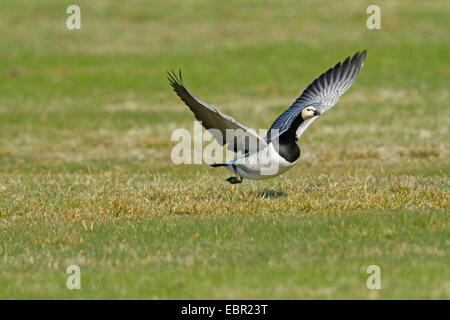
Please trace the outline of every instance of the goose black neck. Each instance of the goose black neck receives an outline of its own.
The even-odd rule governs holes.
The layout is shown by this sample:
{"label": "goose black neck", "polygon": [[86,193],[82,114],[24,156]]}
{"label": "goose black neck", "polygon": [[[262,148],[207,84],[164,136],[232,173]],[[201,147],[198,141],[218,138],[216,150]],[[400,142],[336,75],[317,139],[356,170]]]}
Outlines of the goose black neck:
{"label": "goose black neck", "polygon": [[297,144],[296,131],[303,121],[302,117],[300,115],[296,118],[295,118],[288,130],[283,133],[278,137],[278,141],[271,141],[274,145],[275,149],[279,154],[282,157],[287,161],[292,163],[296,161],[300,156],[300,149]]}
{"label": "goose black neck", "polygon": [[296,132],[298,128],[302,123],[304,121],[301,116],[302,115],[298,115],[294,120],[287,131],[286,131],[279,136],[279,143],[282,144],[288,144],[295,143],[296,145],[297,141]]}

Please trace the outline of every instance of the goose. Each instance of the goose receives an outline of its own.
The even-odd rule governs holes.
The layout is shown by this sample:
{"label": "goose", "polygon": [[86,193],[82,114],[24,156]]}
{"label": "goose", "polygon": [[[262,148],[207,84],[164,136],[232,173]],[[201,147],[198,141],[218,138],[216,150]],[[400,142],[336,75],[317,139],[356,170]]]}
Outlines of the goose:
{"label": "goose", "polygon": [[[337,104],[338,100],[351,86],[361,71],[367,54],[367,49],[354,54],[352,58],[348,57],[323,73],[310,84],[288,109],[281,114],[273,123],[265,137],[258,135],[255,130],[248,127],[201,100],[192,94],[185,88],[180,69],[178,75],[173,71],[168,73],[168,81],[175,92],[194,114],[195,118],[201,122],[202,126],[210,132],[221,146],[226,145],[228,150],[243,154],[228,162],[212,164],[213,167],[224,167],[235,175],[225,179],[232,184],[241,183],[244,178],[257,180],[270,178],[280,175],[291,168],[298,162],[301,152],[297,143],[304,131],[320,116]],[[228,133],[232,130],[232,134]]]}

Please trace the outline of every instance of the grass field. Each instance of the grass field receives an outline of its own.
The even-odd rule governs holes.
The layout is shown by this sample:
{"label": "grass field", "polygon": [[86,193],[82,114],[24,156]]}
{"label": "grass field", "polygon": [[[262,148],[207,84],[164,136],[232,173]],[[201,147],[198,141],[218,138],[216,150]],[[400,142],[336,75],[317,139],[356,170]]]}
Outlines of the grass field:
{"label": "grass field", "polygon": [[[110,1],[2,0],[0,4],[0,241],[0,298],[139,298],[204,298],[367,299],[450,298],[449,119],[450,36],[448,27],[449,1],[376,1],[381,8],[381,30],[366,29],[368,1],[178,1]],[[176,128],[193,129],[193,116],[169,88],[165,70],[182,68],[185,83],[193,93],[253,128],[267,128],[315,77],[349,55],[361,49],[368,49],[366,64],[355,84],[332,110],[315,122],[301,138],[302,158],[295,168],[274,180],[248,181],[233,187],[225,181],[229,172],[204,165],[173,165],[170,159],[172,131]],[[66,29],[66,6],[75,3],[81,6],[82,30]],[[81,268],[81,290],[66,289],[66,268],[73,263]],[[367,290],[367,266],[378,265],[381,269],[381,290]]]}

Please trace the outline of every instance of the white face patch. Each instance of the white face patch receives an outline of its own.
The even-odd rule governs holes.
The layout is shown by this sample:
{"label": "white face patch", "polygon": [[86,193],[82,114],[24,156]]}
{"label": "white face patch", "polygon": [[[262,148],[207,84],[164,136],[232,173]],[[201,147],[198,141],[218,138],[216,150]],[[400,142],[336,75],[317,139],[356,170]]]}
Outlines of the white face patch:
{"label": "white face patch", "polygon": [[301,115],[303,120],[306,120],[310,118],[314,117],[314,112],[315,114],[316,110],[314,107],[306,107],[302,110]]}

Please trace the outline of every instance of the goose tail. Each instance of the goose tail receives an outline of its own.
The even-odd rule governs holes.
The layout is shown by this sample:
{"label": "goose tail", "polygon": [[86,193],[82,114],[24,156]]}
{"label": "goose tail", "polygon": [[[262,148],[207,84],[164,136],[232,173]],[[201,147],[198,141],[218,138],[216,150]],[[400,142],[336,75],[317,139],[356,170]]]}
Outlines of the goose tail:
{"label": "goose tail", "polygon": [[224,167],[232,165],[229,163],[217,163],[215,164],[211,164],[211,167]]}

